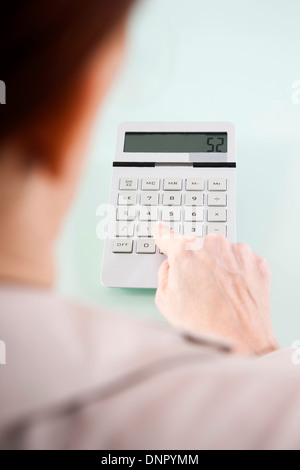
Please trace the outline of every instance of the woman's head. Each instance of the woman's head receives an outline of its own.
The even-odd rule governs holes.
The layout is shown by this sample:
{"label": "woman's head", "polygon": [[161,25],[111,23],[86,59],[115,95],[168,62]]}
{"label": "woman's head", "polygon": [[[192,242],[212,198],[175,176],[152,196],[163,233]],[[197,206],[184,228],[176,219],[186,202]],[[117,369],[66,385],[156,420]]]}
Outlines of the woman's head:
{"label": "woman's head", "polygon": [[82,109],[87,103],[89,81],[97,80],[96,71],[98,51],[98,71],[99,77],[98,94],[102,95],[114,75],[116,63],[116,52],[121,50],[121,31],[133,0],[27,0],[20,2],[7,2],[1,9],[0,49],[1,65],[1,79],[6,83],[7,95],[7,105],[1,107],[0,122],[0,146],[11,139],[17,140],[22,146],[28,158],[43,159],[54,171],[58,165],[60,150],[67,139],[76,115],[81,113]]}
{"label": "woman's head", "polygon": [[0,108],[0,278],[45,285],[51,283],[53,278],[52,247],[63,217],[72,198],[80,172],[93,119],[113,79],[122,56],[126,21],[133,0],[28,0],[7,2],[1,8],[0,49],[0,79],[6,83],[6,104]]}

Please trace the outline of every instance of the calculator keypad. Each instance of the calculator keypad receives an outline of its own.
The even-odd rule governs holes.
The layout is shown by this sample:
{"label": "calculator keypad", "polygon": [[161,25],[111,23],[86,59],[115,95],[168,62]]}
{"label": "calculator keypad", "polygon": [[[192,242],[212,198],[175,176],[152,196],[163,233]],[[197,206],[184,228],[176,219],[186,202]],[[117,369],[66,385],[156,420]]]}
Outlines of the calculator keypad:
{"label": "calculator keypad", "polygon": [[227,236],[227,225],[228,183],[226,178],[211,178],[207,179],[199,178],[146,178],[127,177],[119,179],[119,191],[117,197],[117,206],[112,253],[121,253],[154,254],[160,252],[156,248],[153,233],[154,225],[160,220],[164,222],[177,232],[193,237],[203,237],[211,233],[220,233]]}

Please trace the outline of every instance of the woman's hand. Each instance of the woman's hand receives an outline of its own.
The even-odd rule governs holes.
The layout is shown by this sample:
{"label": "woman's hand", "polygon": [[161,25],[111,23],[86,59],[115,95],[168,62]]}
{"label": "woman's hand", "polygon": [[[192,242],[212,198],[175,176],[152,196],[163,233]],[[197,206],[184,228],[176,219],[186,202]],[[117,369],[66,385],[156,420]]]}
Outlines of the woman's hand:
{"label": "woman's hand", "polygon": [[247,354],[262,354],[278,349],[279,345],[274,335],[271,320],[269,299],[271,282],[271,273],[267,262],[252,251],[247,244],[232,244],[222,235],[212,234],[203,239],[193,239],[176,235],[165,225],[160,224],[155,227],[155,236],[157,245],[168,257],[159,270],[156,298],[157,307],[170,323],[176,327],[222,337],[232,342],[237,352]]}

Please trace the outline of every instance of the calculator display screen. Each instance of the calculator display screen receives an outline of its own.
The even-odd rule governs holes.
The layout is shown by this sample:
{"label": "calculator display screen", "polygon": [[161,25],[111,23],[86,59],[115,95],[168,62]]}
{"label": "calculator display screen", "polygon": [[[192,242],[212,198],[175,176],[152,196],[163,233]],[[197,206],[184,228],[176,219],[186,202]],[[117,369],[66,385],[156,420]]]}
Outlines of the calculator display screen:
{"label": "calculator display screen", "polygon": [[124,152],[141,153],[227,153],[227,142],[228,138],[227,133],[197,133],[193,132],[175,133],[156,133],[134,132],[127,132],[125,136]]}

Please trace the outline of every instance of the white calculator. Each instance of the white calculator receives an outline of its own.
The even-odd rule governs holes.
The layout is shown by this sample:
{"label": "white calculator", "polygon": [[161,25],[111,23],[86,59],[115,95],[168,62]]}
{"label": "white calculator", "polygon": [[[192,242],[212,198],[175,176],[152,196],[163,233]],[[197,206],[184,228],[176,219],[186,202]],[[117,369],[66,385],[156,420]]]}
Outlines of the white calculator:
{"label": "white calculator", "polygon": [[157,271],[166,257],[156,246],[153,237],[153,228],[157,221],[162,221],[178,232],[190,236],[203,237],[211,233],[220,233],[226,236],[231,242],[235,242],[236,224],[236,186],[235,129],[233,124],[227,122],[159,123],[123,123],[119,129],[116,154],[113,164],[110,204],[113,209],[109,222],[108,236],[105,240],[101,278],[102,284],[108,287],[137,288],[157,288]]}

